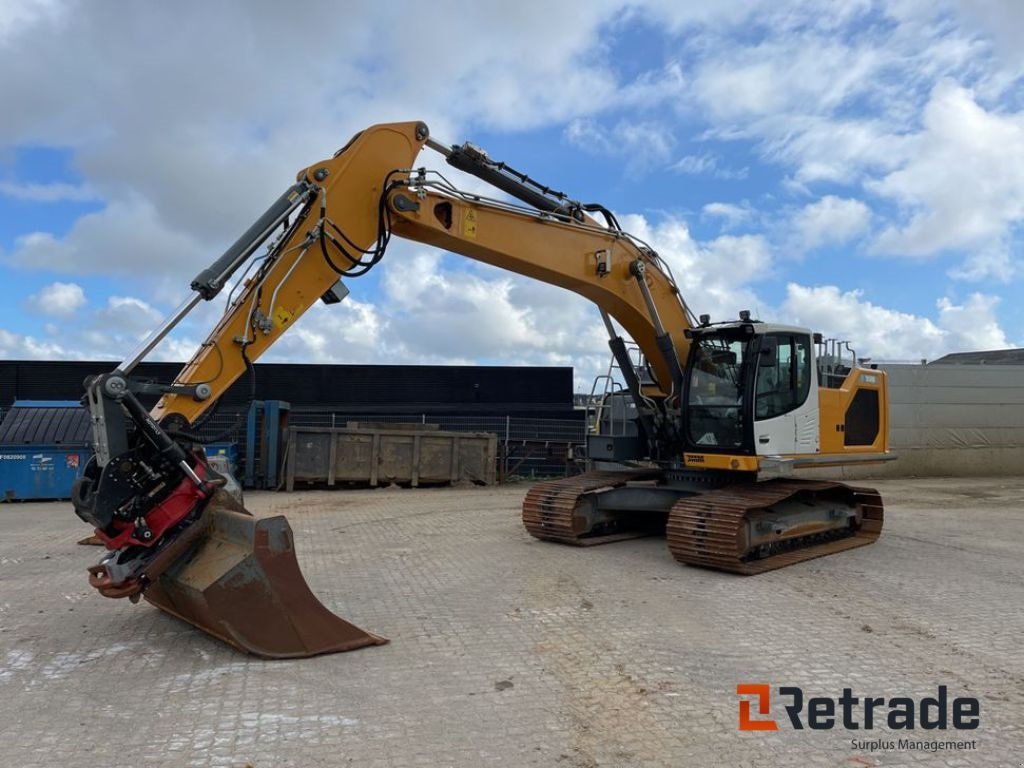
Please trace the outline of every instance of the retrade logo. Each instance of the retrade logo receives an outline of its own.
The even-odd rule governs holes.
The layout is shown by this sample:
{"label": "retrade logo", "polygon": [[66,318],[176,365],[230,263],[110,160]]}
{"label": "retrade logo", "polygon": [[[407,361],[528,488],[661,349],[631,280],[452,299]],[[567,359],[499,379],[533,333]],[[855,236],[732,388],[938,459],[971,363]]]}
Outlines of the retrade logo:
{"label": "retrade logo", "polygon": [[[739,704],[739,731],[778,731],[777,723],[772,719],[762,719],[754,720],[751,716],[751,699],[740,699]],[[770,686],[766,684],[737,684],[736,689],[737,694],[741,696],[756,696],[759,715],[770,715]]]}
{"label": "retrade logo", "polygon": [[[830,730],[836,727],[852,731],[870,730],[882,725],[891,730],[974,730],[980,727],[980,700],[973,697],[950,697],[946,685],[939,685],[934,696],[918,698],[907,696],[887,697],[855,696],[851,688],[844,688],[840,697],[818,696],[807,698],[801,688],[793,686],[780,686],[776,692],[782,701],[785,718],[794,730]],[[739,731],[777,731],[780,725],[771,716],[771,685],[737,683]],[[752,706],[756,702],[757,716],[752,713]]]}

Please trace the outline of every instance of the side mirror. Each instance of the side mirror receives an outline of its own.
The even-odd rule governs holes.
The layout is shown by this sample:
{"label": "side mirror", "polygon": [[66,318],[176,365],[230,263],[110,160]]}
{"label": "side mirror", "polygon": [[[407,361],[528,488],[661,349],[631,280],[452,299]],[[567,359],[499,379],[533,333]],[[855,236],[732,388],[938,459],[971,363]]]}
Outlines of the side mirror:
{"label": "side mirror", "polygon": [[759,356],[759,365],[762,367],[775,367],[778,356],[778,340],[772,337],[767,336],[762,338]]}

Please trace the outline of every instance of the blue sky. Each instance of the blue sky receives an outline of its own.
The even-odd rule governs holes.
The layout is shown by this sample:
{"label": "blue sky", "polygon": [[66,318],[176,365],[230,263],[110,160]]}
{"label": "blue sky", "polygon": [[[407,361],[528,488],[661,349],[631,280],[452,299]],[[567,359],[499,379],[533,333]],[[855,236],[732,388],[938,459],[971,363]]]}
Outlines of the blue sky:
{"label": "blue sky", "polygon": [[[1021,100],[1023,9],[1008,0],[796,2],[521,2],[510,10],[497,3],[436,3],[429,14],[351,1],[343,18],[326,2],[289,10],[273,3],[173,4],[17,0],[0,6],[0,92],[8,114],[0,128],[0,278],[9,299],[0,318],[0,358],[118,358],[183,297],[192,276],[231,242],[305,166],[340,147],[354,131],[374,122],[424,118],[440,140],[476,142],[497,158],[581,199],[603,203],[666,257],[693,309],[722,318],[742,309],[846,338],[875,359],[916,360],[955,351],[1013,346],[1024,342],[1024,312],[1018,302],[1024,198],[1024,117]],[[555,289],[409,243],[395,243],[380,269],[350,285],[352,297],[338,308],[315,308],[269,356],[293,361],[575,364],[581,381],[604,366],[607,355],[596,309]],[[156,353],[164,359],[185,359],[212,324],[220,308],[206,307]]]}

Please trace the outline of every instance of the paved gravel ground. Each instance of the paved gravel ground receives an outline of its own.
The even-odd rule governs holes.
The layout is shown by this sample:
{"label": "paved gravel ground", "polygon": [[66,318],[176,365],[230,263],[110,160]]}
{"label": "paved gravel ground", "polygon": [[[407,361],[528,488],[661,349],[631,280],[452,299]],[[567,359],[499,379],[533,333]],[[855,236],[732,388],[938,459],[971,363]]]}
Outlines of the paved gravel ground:
{"label": "paved gravel ground", "polygon": [[[248,504],[257,513],[286,512],[296,532],[300,561],[313,589],[327,605],[351,621],[393,640],[386,646],[302,661],[270,662],[250,659],[147,605],[105,600],[89,593],[83,570],[100,552],[73,543],[86,532],[65,503],[0,505],[0,764],[19,768],[91,766],[530,766],[1023,765],[1024,751],[1024,479],[879,481],[888,506],[885,532],[878,544],[749,579],[683,567],[673,562],[660,539],[632,540],[588,550],[535,542],[522,530],[517,513],[527,485],[494,489],[380,490],[249,495]],[[849,686],[857,696],[927,696],[944,683],[952,696],[976,696],[981,702],[981,725],[975,731],[913,731],[914,740],[974,739],[977,749],[939,752],[853,747],[866,731],[792,729],[781,709],[784,698],[772,700],[778,732],[738,732],[738,682],[802,687],[807,696],[839,696]],[[889,740],[908,735],[876,727],[867,738]]]}

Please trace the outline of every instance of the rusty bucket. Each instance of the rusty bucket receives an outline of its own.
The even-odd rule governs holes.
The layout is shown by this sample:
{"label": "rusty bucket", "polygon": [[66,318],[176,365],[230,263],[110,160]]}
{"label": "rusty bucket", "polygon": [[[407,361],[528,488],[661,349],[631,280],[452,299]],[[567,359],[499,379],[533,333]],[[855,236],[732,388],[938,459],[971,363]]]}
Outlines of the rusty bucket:
{"label": "rusty bucket", "polygon": [[389,641],[348,623],[328,610],[311,592],[297,564],[292,530],[284,516],[256,518],[220,493],[211,502],[204,515],[208,529],[192,553],[170,567],[148,586],[143,595],[149,603],[244,651],[265,658],[300,658],[384,644]]}

